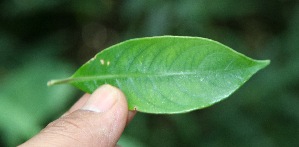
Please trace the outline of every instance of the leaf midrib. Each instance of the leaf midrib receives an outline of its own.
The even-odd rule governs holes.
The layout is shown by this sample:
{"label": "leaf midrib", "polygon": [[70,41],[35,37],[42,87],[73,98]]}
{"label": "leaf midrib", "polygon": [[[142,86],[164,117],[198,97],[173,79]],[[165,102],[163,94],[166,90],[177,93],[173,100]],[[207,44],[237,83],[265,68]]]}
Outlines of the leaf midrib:
{"label": "leaf midrib", "polygon": [[[69,78],[58,80],[52,80],[47,83],[48,86],[53,85],[65,83],[81,82],[88,81],[98,80],[113,79],[133,78],[152,77],[164,77],[179,76],[198,75],[202,74],[206,73],[205,74],[209,73],[210,74],[216,71],[214,70],[208,70],[204,72],[203,71],[199,72],[180,72],[154,73],[138,73],[114,74],[104,75],[92,76],[78,77],[74,77],[75,75]],[[225,70],[226,72],[230,71],[241,70],[243,69],[236,69],[232,70]]]}
{"label": "leaf midrib", "polygon": [[76,79],[80,81],[82,81],[79,79],[86,80],[95,80],[110,79],[125,78],[136,77],[134,78],[143,77],[161,77],[176,76],[193,75],[195,75],[199,73],[197,72],[175,72],[171,73],[139,73],[121,74],[112,74],[106,75],[92,76],[78,77],[80,78],[74,77],[69,78],[72,79]]}
{"label": "leaf midrib", "polygon": [[194,75],[198,74],[198,72],[173,72],[171,73],[139,73],[121,74],[116,74],[102,75],[94,76],[76,77],[72,76],[72,77],[66,79],[58,80],[53,80],[48,82],[48,85],[51,85],[65,83],[82,82],[86,81],[99,80],[112,79],[129,78],[149,77],[162,77],[177,76]]}

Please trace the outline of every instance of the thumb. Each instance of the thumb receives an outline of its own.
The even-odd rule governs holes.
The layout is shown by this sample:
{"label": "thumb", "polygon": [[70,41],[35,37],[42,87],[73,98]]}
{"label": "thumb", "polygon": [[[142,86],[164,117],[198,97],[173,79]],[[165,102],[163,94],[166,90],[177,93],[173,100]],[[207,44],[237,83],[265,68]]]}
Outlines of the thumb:
{"label": "thumb", "polygon": [[78,104],[78,110],[73,110],[73,112],[68,113],[63,116],[55,121],[51,123],[43,130],[37,135],[22,145],[27,146],[93,146],[115,146],[123,131],[125,127],[129,117],[127,103],[124,94],[118,89],[109,85],[103,85],[92,94],[85,98],[86,102],[82,103],[81,106]]}

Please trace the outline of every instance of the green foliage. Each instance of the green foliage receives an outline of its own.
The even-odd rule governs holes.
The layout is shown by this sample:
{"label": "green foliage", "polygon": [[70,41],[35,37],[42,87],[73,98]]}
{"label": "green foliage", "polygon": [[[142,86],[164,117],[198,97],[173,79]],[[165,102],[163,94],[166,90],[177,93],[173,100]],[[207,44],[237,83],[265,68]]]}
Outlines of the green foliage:
{"label": "green foliage", "polygon": [[268,65],[270,61],[261,61],[253,60],[217,42],[205,38],[191,37],[161,36],[163,37],[157,37],[143,38],[126,41],[108,48],[99,53],[76,71],[72,77],[65,80],[50,81],[49,85],[57,83],[69,83],[88,93],[91,93],[103,84],[110,84],[120,88],[125,94],[128,101],[129,109],[150,113],[181,113],[203,108],[211,105],[227,97],[231,94],[250,78],[254,73]]}
{"label": "green foliage", "polygon": [[[39,59],[36,61],[28,61],[24,66],[17,69],[11,74],[6,77],[1,83],[0,90],[0,128],[5,134],[4,136],[9,146],[15,146],[26,139],[31,137],[38,132],[44,126],[45,120],[57,113],[61,113],[62,108],[64,108],[66,103],[69,99],[73,92],[73,90],[66,86],[61,86],[52,88],[48,88],[44,83],[47,79],[53,76],[57,77],[69,75],[69,66],[51,59]],[[60,70],[56,65],[60,65]]]}
{"label": "green foliage", "polygon": [[[153,0],[124,0],[120,1],[102,0],[75,0],[71,1],[63,0],[48,1],[44,0],[29,0],[25,1],[9,0],[2,0],[0,4],[0,101],[1,108],[0,115],[0,146],[14,146],[29,138],[31,132],[21,134],[33,126],[36,130],[43,127],[70,107],[71,102],[67,104],[60,103],[63,107],[44,112],[37,125],[27,119],[35,116],[41,105],[47,105],[43,98],[32,98],[32,92],[59,102],[62,99],[70,99],[74,102],[82,95],[71,92],[61,92],[61,96],[55,92],[60,86],[48,88],[44,83],[50,79],[63,77],[71,74],[70,65],[78,67],[91,58],[102,49],[122,41],[133,38],[163,35],[200,36],[221,42],[251,57],[262,59],[271,59],[271,65],[252,78],[227,100],[208,108],[181,115],[149,115],[139,112],[123,133],[125,143],[135,142],[149,146],[282,146],[298,146],[299,133],[299,93],[298,89],[299,61],[299,5],[298,0],[274,0],[270,1],[252,0],[167,0],[163,1]],[[36,108],[32,116],[25,118],[21,117],[19,109],[31,110]],[[34,67],[41,70],[31,70],[35,74],[20,74],[17,81],[12,76]],[[19,84],[28,87],[20,91],[15,88]],[[44,69],[45,63],[52,65],[51,71]],[[27,101],[31,100],[31,105],[26,105],[18,101]],[[48,76],[46,72],[36,72],[45,70],[54,73]],[[8,91],[13,94],[14,89],[18,94],[8,95]],[[17,127],[14,124],[20,124],[18,129],[8,129]],[[28,81],[38,76],[43,78]],[[20,133],[18,137],[7,137]],[[54,74],[62,72],[62,69],[66,74]],[[19,123],[12,121],[17,119]]]}

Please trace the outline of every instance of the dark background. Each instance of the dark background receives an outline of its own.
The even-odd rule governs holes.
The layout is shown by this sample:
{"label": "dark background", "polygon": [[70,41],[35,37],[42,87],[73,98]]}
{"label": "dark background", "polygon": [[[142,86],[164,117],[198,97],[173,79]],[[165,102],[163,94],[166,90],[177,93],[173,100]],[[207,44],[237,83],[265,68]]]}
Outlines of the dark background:
{"label": "dark background", "polygon": [[227,99],[211,107],[189,113],[176,115],[154,115],[138,113],[136,117],[126,129],[119,143],[124,146],[261,146],[299,146],[299,29],[299,2],[295,0],[167,0],[163,1],[155,0],[87,0],[1,0],[0,5],[0,136],[0,146],[15,146],[31,137],[47,124],[58,117],[72,105],[83,93],[68,85],[47,87],[46,82],[51,79],[64,78],[70,76],[75,70],[101,50],[109,46],[128,39],[148,36],[167,35],[199,36],[216,40],[231,47],[237,51],[257,59],[270,59],[272,64],[254,76],[241,88]]}

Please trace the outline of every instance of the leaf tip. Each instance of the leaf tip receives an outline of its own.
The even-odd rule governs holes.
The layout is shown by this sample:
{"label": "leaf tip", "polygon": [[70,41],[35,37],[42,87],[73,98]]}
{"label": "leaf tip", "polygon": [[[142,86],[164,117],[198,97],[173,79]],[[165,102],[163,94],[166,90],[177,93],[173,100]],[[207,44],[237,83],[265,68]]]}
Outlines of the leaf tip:
{"label": "leaf tip", "polygon": [[261,60],[259,61],[262,67],[263,68],[269,65],[271,62],[270,60]]}

